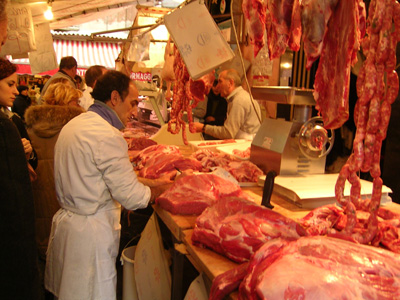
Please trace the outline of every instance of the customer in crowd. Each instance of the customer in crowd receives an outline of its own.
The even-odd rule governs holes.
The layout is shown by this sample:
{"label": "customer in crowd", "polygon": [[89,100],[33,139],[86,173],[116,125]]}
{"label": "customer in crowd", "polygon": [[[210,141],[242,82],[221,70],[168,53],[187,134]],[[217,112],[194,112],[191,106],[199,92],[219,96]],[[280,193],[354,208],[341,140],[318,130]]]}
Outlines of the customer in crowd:
{"label": "customer in crowd", "polygon": [[[207,105],[203,123],[206,125],[210,125],[223,126],[226,119],[227,113],[227,102],[225,98],[221,97],[217,87],[218,81],[219,80],[215,80],[211,89],[207,97],[207,102],[206,100]],[[205,140],[214,140],[215,138],[204,133],[203,135]]]}
{"label": "customer in crowd", "polygon": [[[35,242],[34,209],[33,197],[26,154],[20,136],[16,127],[4,113],[0,110],[0,229],[1,242],[0,253],[0,289],[1,299],[25,300],[30,299],[34,300],[41,299],[36,243]],[[16,66],[0,57],[0,108],[11,107],[17,94],[18,96]],[[4,1],[0,0],[0,20],[3,20],[4,8]],[[0,32],[2,32],[6,23],[2,21],[0,25]]]}
{"label": "customer in crowd", "polygon": [[21,138],[21,141],[24,147],[25,152],[27,160],[29,164],[29,169],[32,181],[36,179],[36,174],[34,171],[37,167],[38,163],[36,150],[32,146],[30,137],[26,129],[24,121],[16,114],[12,112],[6,107],[2,107],[0,110],[13,122],[17,129]]}
{"label": "customer in crowd", "polygon": [[12,108],[12,112],[16,113],[23,121],[24,119],[24,114],[26,110],[31,104],[31,100],[28,94],[29,90],[29,87],[25,86],[18,86],[17,90],[18,88],[19,95],[17,95],[14,101]]}
{"label": "customer in crowd", "polygon": [[107,72],[107,69],[103,66],[99,65],[95,65],[90,67],[89,68],[85,74],[86,89],[84,91],[79,103],[86,111],[94,102],[94,100],[91,94],[92,91],[96,84],[98,78]]}
{"label": "customer in crowd", "polygon": [[42,92],[44,86],[43,79],[39,78],[36,82],[34,86],[36,87],[34,88],[38,88],[40,93]]}
{"label": "customer in crowd", "polygon": [[255,101],[252,101],[248,92],[241,87],[241,79],[239,73],[233,69],[229,69],[221,72],[219,76],[217,88],[219,91],[221,96],[227,99],[227,117],[223,125],[223,126],[210,125],[199,123],[194,123],[197,132],[201,132],[219,139],[247,139],[252,140],[257,132],[261,124],[261,112],[259,104]]}
{"label": "customer in crowd", "polygon": [[76,88],[82,91],[84,90],[84,87],[85,85],[83,81],[81,76],[79,75],[75,75],[74,79],[75,79],[76,84]]}
{"label": "customer in crowd", "polygon": [[43,98],[44,103],[50,105],[65,105],[79,107],[79,100],[82,95],[81,91],[75,88],[74,88],[67,84],[60,82],[50,85],[45,94]]}
{"label": "customer in crowd", "polygon": [[218,80],[215,80],[212,88],[207,96],[207,106],[206,113],[204,117],[204,124],[223,126],[226,119],[227,111],[227,103],[226,99],[221,96],[219,91],[217,87],[218,83]]}
{"label": "customer in crowd", "polygon": [[59,66],[59,71],[52,76],[46,83],[42,89],[40,98],[43,98],[43,96],[46,92],[47,89],[52,82],[54,80],[58,78],[64,78],[68,80],[72,87],[77,88],[75,81],[75,76],[77,72],[77,62],[75,58],[71,56],[69,56],[61,58]]}
{"label": "customer in crowd", "polygon": [[62,83],[57,83],[50,86],[43,98],[44,104],[30,107],[26,112],[26,124],[28,132],[37,153],[39,164],[36,170],[37,178],[32,184],[35,207],[36,238],[39,249],[39,257],[44,269],[47,247],[50,234],[52,217],[60,207],[57,201],[54,179],[54,147],[60,132],[64,125],[72,119],[84,111],[77,103],[81,93],[80,91]]}
{"label": "customer in crowd", "polygon": [[86,113],[81,114],[73,119],[64,126],[55,145],[54,170],[57,196],[61,209],[54,215],[46,262],[45,287],[60,299],[82,299],[111,300],[116,299],[116,260],[119,244],[121,204],[131,210],[147,207],[167,186],[163,185],[149,187],[139,182],[129,160],[127,143],[118,129],[124,128],[131,114],[132,104],[138,97],[138,90],[128,76],[118,71],[109,71],[97,80],[92,95],[96,100]]}

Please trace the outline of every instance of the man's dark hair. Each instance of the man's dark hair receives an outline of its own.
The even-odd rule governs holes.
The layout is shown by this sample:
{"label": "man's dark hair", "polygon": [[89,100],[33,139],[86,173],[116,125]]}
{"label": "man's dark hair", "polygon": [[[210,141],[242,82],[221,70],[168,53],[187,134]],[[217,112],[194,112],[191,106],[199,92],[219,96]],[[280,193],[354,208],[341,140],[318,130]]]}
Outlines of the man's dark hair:
{"label": "man's dark hair", "polygon": [[61,70],[65,69],[69,70],[73,68],[73,67],[77,67],[77,62],[75,58],[71,56],[65,56],[67,57],[62,57],[60,61],[59,69]]}
{"label": "man's dark hair", "polygon": [[99,65],[96,65],[89,67],[85,74],[85,79],[86,85],[92,87],[93,89],[94,84],[99,77],[103,75],[103,72],[106,68],[103,66]]}
{"label": "man's dark hair", "polygon": [[111,94],[113,90],[117,91],[120,95],[123,102],[125,98],[128,95],[129,91],[130,78],[126,75],[118,71],[111,70],[98,78],[97,82],[91,94],[94,99],[104,102],[104,103],[111,99]]}

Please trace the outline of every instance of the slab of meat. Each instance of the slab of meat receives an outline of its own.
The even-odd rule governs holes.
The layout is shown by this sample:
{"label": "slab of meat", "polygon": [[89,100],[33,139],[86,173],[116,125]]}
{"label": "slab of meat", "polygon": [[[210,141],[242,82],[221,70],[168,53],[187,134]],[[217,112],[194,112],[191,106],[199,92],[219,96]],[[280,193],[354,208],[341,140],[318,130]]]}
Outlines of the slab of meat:
{"label": "slab of meat", "polygon": [[[241,271],[243,267],[238,271],[236,276],[232,276],[233,270],[226,274],[227,281],[233,279],[238,283],[240,275],[245,276],[240,284],[239,291],[239,299],[336,299],[400,299],[400,257],[392,252],[367,246],[350,243],[346,241],[324,237],[302,237],[295,241],[279,239],[272,240],[263,245],[252,258],[245,272]],[[224,280],[225,273],[215,279],[216,284],[221,284],[222,288],[212,286],[212,291],[218,291],[218,298],[211,295],[209,299],[222,299],[224,287],[228,287],[227,292],[234,287]]]}
{"label": "slab of meat", "polygon": [[177,170],[184,171],[190,170],[197,171],[203,170],[200,162],[191,158],[185,158],[181,153],[178,147],[174,146],[160,145],[155,145],[146,148],[137,154],[132,160],[136,165],[134,170],[139,171],[139,176],[142,177],[152,179],[166,179],[173,180],[177,174]]}
{"label": "slab of meat", "polygon": [[304,230],[298,223],[275,212],[265,207],[256,204],[246,199],[235,197],[225,197],[208,208],[197,218],[195,227],[192,236],[192,242],[196,245],[205,246],[237,262],[243,262],[249,260],[252,254],[260,248],[266,241],[280,237],[288,239],[296,239],[306,234]]}
{"label": "slab of meat", "polygon": [[198,150],[190,156],[200,161],[203,167],[203,172],[211,171],[215,167],[221,167],[227,171],[239,182],[257,182],[259,176],[263,175],[263,171],[250,161],[244,161],[231,155],[224,153],[219,153],[211,151],[206,149],[207,150]]}
{"label": "slab of meat", "polygon": [[174,214],[178,214],[187,215],[192,214],[199,215],[208,207],[223,198],[229,196],[237,196],[242,195],[242,190],[238,185],[220,177],[212,174],[201,174],[197,175],[190,175],[180,178],[174,182],[173,186],[158,197],[156,201],[162,208]]}
{"label": "slab of meat", "polygon": [[242,3],[242,10],[245,17],[248,21],[247,25],[250,38],[250,42],[254,45],[254,57],[256,57],[258,53],[265,44],[264,39],[265,28],[266,18],[266,1],[258,0],[244,0]]}
{"label": "slab of meat", "polygon": [[358,37],[358,10],[357,1],[353,0],[344,1],[340,0],[328,23],[328,29],[323,42],[323,48],[315,78],[314,89],[314,96],[316,103],[316,108],[322,116],[325,129],[335,129],[341,127],[344,122],[347,121],[349,114],[349,105],[348,101],[351,63],[354,63],[355,54],[359,46]]}
{"label": "slab of meat", "polygon": [[157,142],[154,141],[146,137],[140,137],[134,138],[136,137],[130,138],[128,137],[124,139],[127,141],[128,145],[128,150],[142,150],[150,146],[157,145]]}
{"label": "slab of meat", "polygon": [[[302,218],[297,221],[302,225],[309,235],[322,236],[324,235],[343,239],[357,243],[363,243],[377,247],[382,247],[400,254],[400,215],[389,211],[385,207],[380,207],[376,213],[378,217],[373,231],[369,228],[371,215],[368,206],[370,206],[366,200],[365,207],[360,207],[355,213],[356,217],[352,232],[346,232],[346,227],[349,217],[345,214],[345,210],[335,205],[326,205],[315,209]],[[368,237],[368,239],[364,238],[359,237]]]}
{"label": "slab of meat", "polygon": [[303,0],[301,4],[301,17],[303,37],[304,47],[304,51],[307,58],[306,68],[310,69],[313,63],[317,60],[321,53],[323,44],[323,40],[327,30],[327,25],[332,13],[336,6],[338,0]]}
{"label": "slab of meat", "polygon": [[155,145],[148,147],[145,149],[137,153],[133,158],[133,162],[135,165],[135,170],[139,170],[148,165],[150,160],[153,161],[157,160],[158,157],[163,155],[166,154],[177,154],[181,155],[181,153],[178,147],[177,146],[169,145],[165,145],[159,144],[161,145]]}

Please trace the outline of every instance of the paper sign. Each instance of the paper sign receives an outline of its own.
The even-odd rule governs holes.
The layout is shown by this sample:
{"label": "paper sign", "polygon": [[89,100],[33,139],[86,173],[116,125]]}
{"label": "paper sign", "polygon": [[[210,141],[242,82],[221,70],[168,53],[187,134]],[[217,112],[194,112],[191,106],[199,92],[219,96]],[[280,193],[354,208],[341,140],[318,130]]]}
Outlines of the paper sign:
{"label": "paper sign", "polygon": [[195,80],[215,69],[220,65],[232,59],[234,56],[233,52],[223,37],[218,27],[209,13],[205,5],[201,4],[197,1],[194,1],[189,4],[169,14],[164,17],[164,23],[176,44],[185,64],[192,79]]}
{"label": "paper sign", "polygon": [[7,10],[8,22],[8,34],[6,42],[2,48],[0,56],[17,54],[26,53],[31,51],[36,50],[36,45],[35,41],[32,17],[30,8],[25,5],[11,4]]}
{"label": "paper sign", "polygon": [[160,230],[154,213],[153,213],[141,235],[135,254],[135,263],[134,268],[137,291],[139,299],[144,299],[171,300],[171,275],[167,259],[164,252]]}
{"label": "paper sign", "polygon": [[36,40],[37,50],[29,53],[29,58],[32,74],[37,74],[48,71],[53,70],[58,68],[57,59],[56,54],[54,49],[52,36],[50,30],[49,23],[44,23],[39,25],[35,25],[34,28]]}

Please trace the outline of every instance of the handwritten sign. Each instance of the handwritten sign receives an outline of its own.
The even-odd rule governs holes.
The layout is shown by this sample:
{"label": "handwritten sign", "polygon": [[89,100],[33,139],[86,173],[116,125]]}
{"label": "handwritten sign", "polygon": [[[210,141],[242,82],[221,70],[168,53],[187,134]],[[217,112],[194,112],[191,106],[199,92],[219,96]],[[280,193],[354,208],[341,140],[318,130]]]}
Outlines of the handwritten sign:
{"label": "handwritten sign", "polygon": [[164,17],[164,23],[177,46],[192,79],[197,79],[213,70],[222,64],[233,59],[234,55],[232,51],[212,17],[209,13],[205,5],[194,1],[180,9],[176,10]]}
{"label": "handwritten sign", "polygon": [[49,23],[44,23],[34,26],[37,48],[37,50],[29,53],[29,58],[31,69],[33,74],[37,74],[48,71],[53,70],[58,68],[57,57],[54,49],[52,36],[50,30]]}
{"label": "handwritten sign", "polygon": [[13,4],[7,9],[8,23],[8,36],[5,44],[2,48],[0,55],[12,55],[30,52],[36,49],[32,17],[30,8],[25,5]]}

